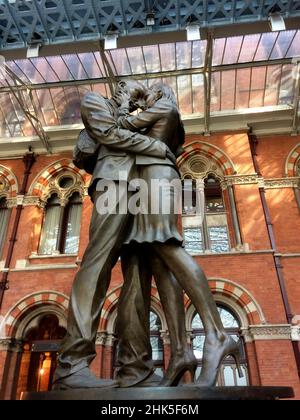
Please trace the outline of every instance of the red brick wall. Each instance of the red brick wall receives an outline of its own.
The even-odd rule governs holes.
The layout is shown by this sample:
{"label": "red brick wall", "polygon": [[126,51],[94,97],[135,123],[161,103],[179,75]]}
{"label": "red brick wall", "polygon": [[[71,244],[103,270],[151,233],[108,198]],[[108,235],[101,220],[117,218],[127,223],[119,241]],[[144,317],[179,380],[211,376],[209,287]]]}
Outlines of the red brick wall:
{"label": "red brick wall", "polygon": [[[229,255],[206,256],[196,258],[208,277],[228,279],[247,289],[261,307],[268,323],[273,324],[287,324],[272,252]],[[299,380],[296,373],[295,360],[289,341],[266,341],[247,345],[251,384],[294,385],[299,393]],[[29,294],[43,290],[51,290],[69,295],[77,268],[72,269],[63,269],[17,272],[9,273],[10,288],[5,294],[1,315],[5,315],[17,302]],[[293,191],[289,189],[266,190],[266,196],[274,227],[278,251],[282,253],[299,253],[300,217]],[[234,186],[236,202],[243,241],[249,244],[250,251],[265,251],[271,248],[257,184]],[[300,141],[300,137],[278,137],[259,138],[258,154],[257,158],[263,175],[266,179],[284,177],[285,162],[289,153]],[[188,136],[187,142],[201,141],[212,144],[228,155],[233,162],[238,174],[255,174],[247,133],[236,134],[221,134],[209,137]],[[17,260],[25,260],[38,249],[43,213],[40,209],[33,207],[26,207],[22,213],[11,267],[14,268]],[[300,287],[299,266],[300,258],[282,258],[283,269],[290,302],[294,314],[300,314]],[[104,377],[111,377],[111,349],[99,347],[97,358],[92,366],[95,373]],[[87,197],[84,201],[79,257],[81,259],[88,242],[89,222],[93,206]],[[69,153],[49,156],[39,156],[32,170],[29,182],[29,186],[37,175],[51,163],[59,160],[64,157],[72,157]],[[31,265],[44,264],[75,264],[76,258],[62,258],[35,259],[30,261]],[[23,164],[20,159],[0,162],[12,170],[21,185],[23,174]],[[120,264],[113,271],[111,290],[121,285],[122,279]],[[5,354],[0,351],[0,379],[3,375]],[[9,226],[7,239],[11,234],[15,213],[13,209]],[[1,261],[7,253],[6,244]],[[230,224],[231,237],[234,235]]]}

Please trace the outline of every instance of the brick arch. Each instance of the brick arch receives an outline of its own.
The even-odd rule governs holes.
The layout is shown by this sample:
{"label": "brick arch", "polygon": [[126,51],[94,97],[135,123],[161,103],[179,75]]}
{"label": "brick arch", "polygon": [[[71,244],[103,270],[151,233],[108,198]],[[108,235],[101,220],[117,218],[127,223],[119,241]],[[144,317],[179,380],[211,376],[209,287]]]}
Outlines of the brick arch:
{"label": "brick arch", "polygon": [[74,164],[71,159],[64,158],[56,162],[51,163],[48,167],[39,173],[31,185],[29,189],[29,195],[41,197],[46,188],[49,187],[51,180],[61,172],[64,171],[68,171],[78,176],[82,179],[83,184],[87,183],[88,176],[85,171],[78,169]]}
{"label": "brick arch", "polygon": [[16,337],[20,324],[25,317],[31,312],[32,312],[38,308],[44,307],[45,305],[52,306],[59,308],[60,312],[64,314],[65,318],[67,317],[67,313],[69,304],[69,298],[65,295],[61,293],[54,291],[40,291],[26,296],[16,303],[8,312],[4,318],[3,324],[5,327],[5,333],[6,337]]}
{"label": "brick arch", "polygon": [[[110,316],[114,313],[119,299],[120,298],[122,286],[118,286],[118,287],[114,289],[107,295],[102,311],[100,322],[99,331],[106,331],[108,326]],[[158,291],[155,285],[152,285],[151,292],[151,298],[154,303],[155,309],[161,308],[161,305],[159,296]],[[158,310],[160,317],[162,312],[162,309]],[[165,325],[164,318],[160,320]]]}
{"label": "brick arch", "polygon": [[[219,296],[223,296],[233,303],[233,306],[238,306],[243,313],[247,320],[248,325],[257,325],[266,324],[266,320],[262,310],[260,306],[250,292],[243,287],[236,283],[226,279],[220,279],[210,278],[209,283],[211,290],[213,294]],[[191,301],[187,297],[185,300],[185,305],[188,310],[192,305]]]}
{"label": "brick arch", "polygon": [[298,174],[296,173],[297,169],[296,166],[300,158],[300,143],[296,146],[295,146],[289,154],[287,160],[286,159],[285,172],[286,176],[290,177],[294,177]]}
{"label": "brick arch", "polygon": [[230,158],[224,151],[217,147],[211,144],[205,142],[195,141],[184,146],[185,153],[179,158],[178,163],[179,168],[190,158],[194,155],[201,154],[215,161],[217,165],[221,168],[224,174],[228,176],[233,175],[237,173],[233,162]]}
{"label": "brick arch", "polygon": [[16,177],[12,171],[6,167],[2,165],[0,165],[0,177],[3,177],[8,186],[8,190],[6,193],[8,198],[11,198],[16,197],[19,189],[18,182]]}

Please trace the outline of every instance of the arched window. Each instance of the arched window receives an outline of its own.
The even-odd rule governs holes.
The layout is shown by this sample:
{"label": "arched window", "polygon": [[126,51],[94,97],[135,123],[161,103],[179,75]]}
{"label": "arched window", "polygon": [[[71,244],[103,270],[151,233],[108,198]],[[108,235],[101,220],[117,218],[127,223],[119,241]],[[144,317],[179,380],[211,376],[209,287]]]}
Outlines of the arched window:
{"label": "arched window", "polygon": [[82,200],[79,193],[75,192],[70,198],[66,206],[62,206],[59,198],[57,194],[52,195],[49,199],[46,206],[44,220],[41,237],[39,253],[42,255],[52,255],[56,253],[65,254],[77,254],[79,246],[81,220],[82,208]]}
{"label": "arched window", "polygon": [[[154,311],[150,311],[150,339],[152,350],[152,358],[154,362],[155,368],[155,373],[159,376],[164,377],[164,350],[163,341],[161,337],[162,324],[160,318]],[[117,357],[118,339],[114,343],[113,367],[113,371],[118,368]]]}
{"label": "arched window", "polygon": [[0,258],[2,253],[6,238],[7,226],[8,226],[9,218],[10,213],[8,208],[6,198],[5,199],[4,197],[0,199]]}
{"label": "arched window", "polygon": [[38,323],[37,327],[33,328],[26,334],[24,347],[25,351],[30,352],[30,361],[27,382],[27,391],[50,391],[53,383],[53,377],[57,364],[57,358],[61,340],[63,339],[66,333],[66,329],[59,325],[59,321],[56,315],[51,314],[42,316]]}
{"label": "arched window", "polygon": [[[236,366],[232,357],[228,357],[223,363],[218,380],[218,386],[248,386],[248,373],[246,355],[240,332],[240,323],[236,316],[227,308],[218,304],[218,308],[222,321],[227,333],[236,341],[240,340],[241,345],[242,357],[241,363],[244,374],[244,378],[239,378]],[[201,373],[205,335],[204,327],[199,315],[196,313],[192,321],[193,347],[194,353],[198,361],[197,377]]]}
{"label": "arched window", "polygon": [[162,324],[160,319],[155,312],[151,311],[150,314],[150,339],[152,350],[152,358],[155,364],[155,373],[159,376],[163,377],[164,373],[164,350],[163,341],[161,337]]}
{"label": "arched window", "polygon": [[198,187],[196,180],[192,180],[190,184],[192,187],[192,208],[184,208],[183,225],[187,251],[194,255],[208,251],[215,253],[222,253],[229,252],[231,249],[228,225],[227,216],[222,189],[219,180],[210,174],[205,180],[204,185],[204,217],[192,213],[195,211],[197,189]]}

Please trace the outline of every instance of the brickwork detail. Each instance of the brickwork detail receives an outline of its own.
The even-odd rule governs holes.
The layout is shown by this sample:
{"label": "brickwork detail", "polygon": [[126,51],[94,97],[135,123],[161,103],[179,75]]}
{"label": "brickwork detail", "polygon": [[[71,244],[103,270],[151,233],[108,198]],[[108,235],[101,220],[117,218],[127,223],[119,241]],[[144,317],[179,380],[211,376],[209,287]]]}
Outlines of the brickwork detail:
{"label": "brickwork detail", "polygon": [[18,182],[16,177],[15,176],[9,169],[2,165],[0,165],[0,197],[3,195],[7,197],[8,198],[13,198],[17,196],[18,190]]}
{"label": "brickwork detail", "polygon": [[287,176],[290,177],[300,176],[300,144],[298,144],[290,153],[287,159],[285,171]]}
{"label": "brickwork detail", "polygon": [[236,174],[236,170],[232,161],[222,150],[212,144],[198,141],[191,143],[184,147],[185,153],[180,158],[178,162],[179,167],[183,176],[196,176],[202,173],[217,172],[219,171],[223,176],[227,175],[227,176]]}
{"label": "brickwork detail", "polygon": [[19,322],[28,311],[35,308],[40,305],[44,305],[48,304],[58,306],[66,313],[69,305],[69,301],[68,297],[60,293],[52,291],[41,291],[36,293],[26,296],[13,307],[9,311],[4,318],[4,321],[6,337],[14,337],[16,332],[17,327]]}

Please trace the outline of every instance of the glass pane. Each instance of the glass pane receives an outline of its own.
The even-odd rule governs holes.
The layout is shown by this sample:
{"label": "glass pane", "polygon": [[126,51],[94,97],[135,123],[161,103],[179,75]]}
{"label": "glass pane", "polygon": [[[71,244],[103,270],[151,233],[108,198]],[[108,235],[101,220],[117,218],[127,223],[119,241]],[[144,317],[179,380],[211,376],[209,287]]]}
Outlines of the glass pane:
{"label": "glass pane", "polygon": [[274,106],[278,105],[279,88],[281,77],[282,70],[282,66],[280,65],[276,65],[278,66],[268,66],[267,71],[266,84],[265,91],[264,106]]}
{"label": "glass pane", "polygon": [[282,68],[281,81],[280,88],[279,101],[279,105],[284,104],[293,104],[294,100],[294,97],[296,89],[295,85],[296,83],[296,78],[292,77],[294,69],[294,65],[293,64],[289,64],[287,65],[283,65]]}
{"label": "glass pane", "polygon": [[194,41],[192,44],[192,68],[199,68],[204,66],[206,50],[207,45],[207,41]]}
{"label": "glass pane", "polygon": [[132,71],[133,74],[141,74],[146,73],[146,67],[142,49],[141,47],[133,47],[127,49],[128,59],[129,57],[130,64]]}
{"label": "glass pane", "polygon": [[225,366],[223,369],[224,381],[224,385],[227,386],[235,386],[235,377],[233,369],[231,366]]}
{"label": "glass pane", "polygon": [[159,47],[160,51],[161,63],[162,71],[171,71],[176,69],[175,45],[175,44],[161,44]]}
{"label": "glass pane", "polygon": [[272,32],[274,33],[266,33],[262,35],[254,60],[255,61],[257,61],[268,60],[273,49],[275,42],[278,37],[278,33],[276,32]]}
{"label": "glass pane", "polygon": [[44,57],[37,57],[39,58],[35,58],[31,59],[32,63],[42,76],[46,82],[50,83],[59,81],[58,77],[57,76],[49,64]]}
{"label": "glass pane", "polygon": [[[43,226],[41,238],[39,251],[41,255],[52,255],[57,249],[57,244],[59,232],[59,228],[61,209],[59,205],[50,206],[52,207],[46,206],[46,213]],[[54,200],[53,198],[52,200],[48,200],[50,204],[53,204]]]}
{"label": "glass pane", "polygon": [[234,87],[236,86],[236,80],[235,74],[236,76],[236,71],[234,70],[229,70],[221,73],[221,110],[233,110],[235,107],[235,91]]}
{"label": "glass pane", "polygon": [[204,329],[203,323],[199,315],[200,314],[196,314],[192,322],[192,329],[195,330],[199,330]]}
{"label": "glass pane", "polygon": [[258,46],[261,36],[260,34],[257,34],[253,35],[249,35],[245,36],[243,42],[239,59],[238,61],[241,63],[248,62],[252,62]]}
{"label": "glass pane", "polygon": [[205,337],[204,335],[202,336],[196,336],[193,340],[193,349],[195,357],[199,360],[202,360],[203,358],[203,353],[205,341]]}
{"label": "glass pane", "polygon": [[155,313],[151,311],[150,314],[150,331],[155,332],[160,332],[162,328],[161,321],[159,317]]}
{"label": "glass pane", "polygon": [[185,228],[184,231],[185,244],[185,248],[188,253],[194,254],[201,253],[204,251],[201,228],[197,228]]}
{"label": "glass pane", "polygon": [[160,57],[159,54],[158,46],[156,45],[154,46],[144,46],[143,48],[146,65],[147,72],[150,73],[155,73],[161,71]]}
{"label": "glass pane", "polygon": [[164,354],[163,343],[160,337],[152,336],[151,335],[150,339],[152,350],[152,358],[154,361],[158,361],[163,360]]}
{"label": "glass pane", "polygon": [[99,78],[103,77],[103,75],[98,64],[94,54],[92,53],[82,53],[84,54],[79,54],[78,56],[83,66],[85,71],[90,79]]}
{"label": "glass pane", "polygon": [[187,75],[188,76],[178,76],[177,80],[179,97],[179,106],[181,113],[185,115],[187,114],[191,114],[193,113],[192,104],[192,91],[191,80],[191,76]]}
{"label": "glass pane", "polygon": [[71,55],[63,55],[62,57],[68,67],[70,72],[73,76],[75,80],[83,80],[88,78],[88,76],[82,64],[77,55],[73,54],[69,54]]}
{"label": "glass pane", "polygon": [[70,206],[68,223],[67,230],[65,249],[65,254],[77,254],[78,252],[80,236],[81,221],[82,211],[82,204],[74,204]]}
{"label": "glass pane", "polygon": [[211,106],[211,111],[213,112],[217,112],[221,110],[221,72],[213,72],[212,75],[212,87]]}
{"label": "glass pane", "polygon": [[192,43],[190,42],[181,42],[176,44],[176,52],[177,70],[188,69],[192,68]]}
{"label": "glass pane", "polygon": [[275,44],[274,50],[273,50],[270,58],[273,59],[279,59],[285,57],[290,47],[296,33],[296,31],[282,31],[284,32],[280,32],[277,42]]}
{"label": "glass pane", "polygon": [[193,113],[200,114],[204,114],[204,100],[205,102],[204,95],[205,97],[204,88],[204,79],[203,74],[199,74],[195,75],[192,75],[192,83],[193,103]]}
{"label": "glass pane", "polygon": [[211,247],[211,251],[214,253],[221,253],[228,252],[230,251],[229,238],[227,227],[210,227],[208,228]]}
{"label": "glass pane", "polygon": [[296,57],[300,56],[300,30],[298,30],[296,35],[286,55],[286,57]]}
{"label": "glass pane", "polygon": [[237,70],[236,89],[236,109],[242,109],[249,108],[250,93],[251,69],[239,69]]}
{"label": "glass pane", "polygon": [[3,202],[4,201],[6,200],[1,200],[0,215],[0,258],[3,248],[3,247],[6,241],[6,234],[9,218],[9,211],[8,209],[4,207]]}
{"label": "glass pane", "polygon": [[218,309],[223,325],[225,329],[231,329],[240,328],[239,322],[238,321],[234,315],[225,308],[221,307],[218,307]]}
{"label": "glass pane", "polygon": [[69,69],[66,64],[63,60],[61,56],[50,56],[46,58],[46,59],[61,81],[69,81],[74,80],[74,76],[70,73]]}
{"label": "glass pane", "polygon": [[242,44],[243,38],[242,36],[238,36],[240,37],[236,37],[228,38],[226,44],[225,53],[223,59],[223,65],[230,64],[238,62],[238,60]]}
{"label": "glass pane", "polygon": [[257,107],[263,107],[264,103],[265,88],[266,72],[266,67],[260,67],[256,68],[252,68],[251,81],[250,104],[250,108]]}
{"label": "glass pane", "polygon": [[131,70],[125,49],[119,49],[117,50],[110,50],[111,57],[118,75],[131,75]]}
{"label": "glass pane", "polygon": [[213,66],[217,66],[222,64],[223,60],[224,52],[226,43],[226,39],[224,38],[220,39],[216,39],[214,42],[213,53]]}

